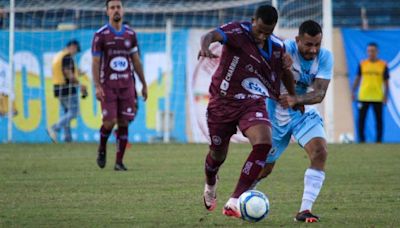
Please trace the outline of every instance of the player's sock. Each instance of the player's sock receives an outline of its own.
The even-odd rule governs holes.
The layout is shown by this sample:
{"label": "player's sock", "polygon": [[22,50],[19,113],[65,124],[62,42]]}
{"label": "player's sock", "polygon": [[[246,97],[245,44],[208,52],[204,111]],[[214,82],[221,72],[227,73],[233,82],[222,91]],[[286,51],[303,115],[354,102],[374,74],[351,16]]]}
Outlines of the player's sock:
{"label": "player's sock", "polygon": [[100,142],[99,149],[97,150],[101,151],[105,151],[106,149],[106,145],[109,137],[112,131],[112,129],[110,130],[107,129],[102,125],[100,129]]}
{"label": "player's sock", "polygon": [[215,185],[216,181],[216,176],[218,172],[220,166],[223,164],[224,160],[222,161],[218,161],[214,160],[209,152],[206,158],[205,162],[205,166],[206,182],[207,184],[212,186]]}
{"label": "player's sock", "polygon": [[267,144],[258,144],[253,146],[253,150],[248,157],[244,165],[238,182],[235,190],[231,197],[233,198],[237,198],[244,192],[248,190],[257,179],[260,172],[265,165],[265,161],[269,151],[271,149],[271,145]]}
{"label": "player's sock", "polygon": [[325,173],[326,172],[309,168],[308,168],[305,173],[304,180],[304,189],[301,207],[300,212],[304,211],[306,210],[311,211],[313,204],[318,196],[323,184],[325,177]]}
{"label": "player's sock", "polygon": [[120,127],[119,125],[117,133],[117,148],[116,159],[116,163],[122,164],[123,158],[125,151],[128,139],[128,127]]}

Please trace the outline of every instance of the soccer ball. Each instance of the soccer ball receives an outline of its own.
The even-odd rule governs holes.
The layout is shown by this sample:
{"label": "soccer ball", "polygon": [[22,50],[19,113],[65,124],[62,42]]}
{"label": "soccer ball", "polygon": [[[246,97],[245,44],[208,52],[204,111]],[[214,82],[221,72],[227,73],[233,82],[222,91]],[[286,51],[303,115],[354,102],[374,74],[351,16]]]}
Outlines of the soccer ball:
{"label": "soccer ball", "polygon": [[248,221],[253,222],[257,222],[263,219],[268,215],[269,211],[269,207],[270,207],[268,198],[265,194],[259,191],[255,190],[250,190],[241,194],[238,201],[242,219]]}

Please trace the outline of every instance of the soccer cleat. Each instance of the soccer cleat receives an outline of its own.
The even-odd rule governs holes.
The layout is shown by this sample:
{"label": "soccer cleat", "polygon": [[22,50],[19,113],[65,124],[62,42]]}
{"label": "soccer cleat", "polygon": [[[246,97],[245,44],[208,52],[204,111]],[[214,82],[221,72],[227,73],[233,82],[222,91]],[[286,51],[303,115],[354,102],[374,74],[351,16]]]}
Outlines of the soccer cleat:
{"label": "soccer cleat", "polygon": [[104,151],[98,151],[97,164],[100,168],[104,168],[106,164],[106,152]]}
{"label": "soccer cleat", "polygon": [[295,220],[296,221],[304,222],[306,223],[310,223],[319,222],[319,217],[315,215],[312,214],[309,210],[305,210],[305,211],[300,212],[296,215]]}
{"label": "soccer cleat", "polygon": [[52,127],[48,127],[46,130],[47,134],[48,134],[52,141],[52,142],[57,143],[57,132],[55,131],[54,130]]}
{"label": "soccer cleat", "polygon": [[127,169],[123,163],[115,163],[114,170],[117,171],[127,171]]}
{"label": "soccer cleat", "polygon": [[230,217],[241,218],[241,214],[237,206],[238,199],[236,198],[230,198],[226,204],[225,205],[222,212],[225,215]]}
{"label": "soccer cleat", "polygon": [[212,185],[205,184],[204,192],[203,195],[203,199],[204,205],[208,211],[212,211],[215,209],[217,201],[216,200],[216,192],[218,179],[217,179],[215,184],[211,186]]}

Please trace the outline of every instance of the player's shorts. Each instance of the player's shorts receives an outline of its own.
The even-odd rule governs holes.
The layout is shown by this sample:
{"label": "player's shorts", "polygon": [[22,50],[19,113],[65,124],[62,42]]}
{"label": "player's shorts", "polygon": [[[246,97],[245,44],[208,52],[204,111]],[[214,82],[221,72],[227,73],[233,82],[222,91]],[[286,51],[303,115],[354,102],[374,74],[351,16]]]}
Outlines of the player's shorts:
{"label": "player's shorts", "polygon": [[273,163],[278,160],[281,155],[286,149],[290,141],[292,134],[300,146],[304,147],[311,139],[316,138],[326,138],[322,119],[318,113],[314,112],[310,112],[298,116],[286,125],[282,126],[278,126],[275,124],[273,124],[272,131],[272,147],[270,151],[266,160],[266,163]]}
{"label": "player's shorts", "polygon": [[137,109],[136,102],[137,102],[135,90],[133,86],[123,88],[115,88],[117,89],[103,87],[104,92],[105,94],[104,101],[101,102],[103,121],[112,121],[117,119],[131,121],[133,120],[136,114]]}
{"label": "player's shorts", "polygon": [[237,131],[238,126],[244,135],[246,130],[251,127],[256,125],[263,124],[271,126],[266,109],[264,99],[250,100],[227,100],[221,99],[216,101],[210,101],[207,110],[207,119],[209,134],[211,140],[210,149],[215,151],[219,151],[227,149],[230,139]]}

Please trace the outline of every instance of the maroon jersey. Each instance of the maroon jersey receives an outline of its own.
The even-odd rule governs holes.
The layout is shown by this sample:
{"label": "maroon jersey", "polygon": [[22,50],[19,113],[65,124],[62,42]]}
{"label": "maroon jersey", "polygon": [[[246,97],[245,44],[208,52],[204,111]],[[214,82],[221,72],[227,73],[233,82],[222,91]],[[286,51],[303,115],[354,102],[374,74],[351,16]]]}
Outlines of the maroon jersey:
{"label": "maroon jersey", "polygon": [[100,82],[104,88],[104,86],[111,88],[125,88],[133,85],[133,75],[132,54],[138,51],[138,47],[136,33],[129,27],[125,25],[122,27],[121,31],[116,31],[109,23],[98,30],[95,34],[92,44],[92,56],[100,56],[101,60],[100,69]]}
{"label": "maroon jersey", "polygon": [[224,37],[222,44],[224,44],[219,65],[213,76],[210,87],[211,101],[222,97],[241,100],[252,99],[256,99],[268,97],[275,99],[279,98],[280,76],[282,72],[282,58],[285,51],[283,42],[276,37],[272,35],[266,41],[265,48],[259,48],[251,34],[251,23],[247,22],[232,22],[222,26],[216,30]]}

